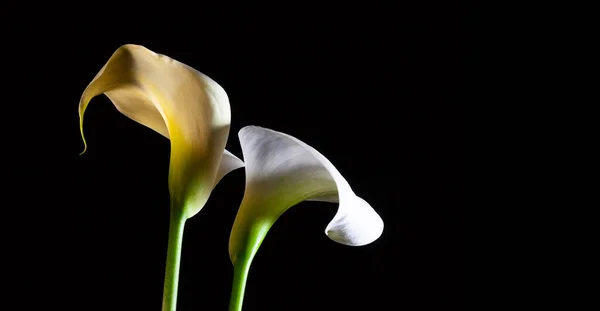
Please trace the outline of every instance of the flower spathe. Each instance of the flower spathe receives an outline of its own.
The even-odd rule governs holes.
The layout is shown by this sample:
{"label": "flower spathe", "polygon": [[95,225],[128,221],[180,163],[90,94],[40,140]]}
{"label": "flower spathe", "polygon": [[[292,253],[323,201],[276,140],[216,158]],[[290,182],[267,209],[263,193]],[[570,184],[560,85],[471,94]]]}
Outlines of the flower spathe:
{"label": "flower spathe", "polygon": [[368,203],[354,193],[348,183],[330,161],[309,145],[287,134],[256,126],[247,126],[240,130],[239,137],[245,162],[246,180],[245,193],[231,232],[229,250],[231,259],[234,264],[241,251],[255,253],[259,245],[252,245],[250,236],[264,235],[282,213],[291,207],[305,200],[339,202],[338,211],[324,231],[330,239],[339,243],[352,246],[366,245],[376,240],[383,233],[383,220]]}
{"label": "flower spathe", "polygon": [[230,122],[230,106],[227,94],[215,81],[194,69],[165,55],[158,54],[142,46],[128,44],[119,47],[98,73],[82,94],[79,106],[81,132],[83,138],[83,115],[91,99],[99,94],[105,94],[122,114],[137,122],[150,128],[171,140],[171,149],[169,175],[169,188],[173,208],[180,208],[187,218],[192,217],[203,207],[217,181],[229,171],[240,167],[244,164],[229,152],[224,152],[229,132]]}
{"label": "flower spathe", "polygon": [[240,130],[239,137],[245,163],[246,181],[245,193],[231,232],[229,244],[229,254],[234,267],[234,280],[230,310],[241,310],[241,306],[247,274],[252,260],[268,231],[278,218],[289,208],[305,200],[339,202],[338,211],[325,230],[326,235],[333,241],[350,246],[361,246],[371,243],[380,237],[384,227],[382,219],[368,203],[354,193],[348,183],[328,159],[309,145],[287,134],[256,126],[247,126]]}

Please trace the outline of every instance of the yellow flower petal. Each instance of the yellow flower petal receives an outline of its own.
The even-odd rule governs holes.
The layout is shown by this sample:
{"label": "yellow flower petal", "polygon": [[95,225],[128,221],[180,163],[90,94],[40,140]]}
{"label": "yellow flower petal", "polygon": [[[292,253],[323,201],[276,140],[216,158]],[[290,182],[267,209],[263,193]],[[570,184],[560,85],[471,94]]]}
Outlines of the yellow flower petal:
{"label": "yellow flower petal", "polygon": [[121,113],[163,135],[171,140],[171,152],[169,176],[169,188],[174,207],[183,208],[186,217],[192,217],[203,207],[216,183],[228,171],[237,168],[230,160],[219,172],[220,163],[222,158],[230,159],[233,155],[224,153],[230,125],[230,107],[228,97],[224,89],[209,77],[182,63],[138,45],[120,46],[87,87],[81,97],[79,108],[81,133],[83,138],[83,116],[91,98],[104,93]]}

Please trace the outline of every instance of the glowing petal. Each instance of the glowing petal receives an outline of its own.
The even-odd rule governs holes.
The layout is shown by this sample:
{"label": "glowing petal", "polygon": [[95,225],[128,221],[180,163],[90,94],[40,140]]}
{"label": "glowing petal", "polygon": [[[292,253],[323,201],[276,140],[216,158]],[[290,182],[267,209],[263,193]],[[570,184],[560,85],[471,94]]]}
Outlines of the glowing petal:
{"label": "glowing petal", "polygon": [[338,211],[325,230],[328,237],[339,243],[352,246],[359,246],[368,244],[379,238],[383,230],[383,221],[368,203],[354,194],[349,184],[329,161],[315,149],[295,138],[286,134],[255,126],[249,126],[242,129],[239,134],[246,169],[246,187],[244,197],[234,223],[230,239],[229,250],[233,264],[241,257],[246,259],[253,257],[266,233],[281,214],[294,205],[305,200],[317,200],[331,202],[339,201]]}
{"label": "glowing petal", "polygon": [[[169,188],[174,207],[180,207],[188,218],[194,215],[202,208],[218,180],[229,171],[238,167],[232,159],[233,155],[224,151],[229,131],[230,121],[230,107],[228,97],[224,89],[209,77],[182,63],[138,45],[123,45],[115,52],[83,92],[79,105],[80,125],[83,137],[83,115],[91,99],[99,94],[105,94],[121,113],[163,135],[171,140],[171,152],[169,176]],[[226,159],[224,167],[219,166],[222,159]]]}

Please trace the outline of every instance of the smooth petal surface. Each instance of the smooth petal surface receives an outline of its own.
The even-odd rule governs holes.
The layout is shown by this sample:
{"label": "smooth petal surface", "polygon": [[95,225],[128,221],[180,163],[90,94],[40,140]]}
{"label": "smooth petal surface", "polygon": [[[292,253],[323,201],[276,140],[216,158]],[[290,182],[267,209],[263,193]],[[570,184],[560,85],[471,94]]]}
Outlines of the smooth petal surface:
{"label": "smooth petal surface", "polygon": [[244,258],[253,257],[266,233],[281,214],[294,205],[305,200],[314,200],[332,202],[339,201],[338,211],[324,231],[330,239],[339,243],[352,246],[359,246],[368,244],[379,238],[383,230],[383,221],[368,203],[354,194],[349,184],[329,161],[312,147],[289,135],[264,128],[253,126],[247,126],[238,133],[244,157],[246,174],[246,187],[244,197],[234,223],[230,239],[229,250],[231,259],[234,264],[240,257]]}
{"label": "smooth petal surface", "polygon": [[[185,216],[189,218],[197,213],[206,202],[214,186],[224,174],[240,166],[237,158],[224,150],[230,128],[230,107],[228,97],[224,89],[209,77],[182,63],[138,45],[123,45],[115,52],[87,87],[81,97],[79,108],[81,133],[83,137],[83,115],[91,99],[99,94],[105,94],[120,112],[141,124],[150,128],[171,140],[171,151],[169,177],[169,188],[173,205],[183,209]],[[221,167],[222,157],[225,165]]]}

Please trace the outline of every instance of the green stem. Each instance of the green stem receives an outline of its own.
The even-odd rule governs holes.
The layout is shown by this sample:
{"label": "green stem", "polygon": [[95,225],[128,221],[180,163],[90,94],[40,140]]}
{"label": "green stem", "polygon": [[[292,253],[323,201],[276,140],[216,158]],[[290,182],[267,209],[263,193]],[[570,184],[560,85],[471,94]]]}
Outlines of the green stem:
{"label": "green stem", "polygon": [[229,311],[241,311],[242,307],[247,278],[251,262],[253,256],[246,256],[250,258],[243,258],[237,261],[237,262],[234,266],[234,275],[233,280],[231,297],[230,302]]}
{"label": "green stem", "polygon": [[183,237],[184,227],[186,219],[179,208],[172,206],[171,208],[168,241],[167,257],[166,262],[164,287],[163,292],[163,304],[162,311],[175,311],[176,309],[178,285],[181,253]]}
{"label": "green stem", "polygon": [[[239,241],[243,246],[234,253],[234,272],[230,302],[229,311],[241,311],[248,274],[251,264],[261,244],[270,228],[273,224],[274,220],[267,218],[250,225],[245,234],[242,234],[243,240]],[[232,237],[239,237],[235,230],[241,225],[238,223],[239,219],[239,213],[234,222],[234,229],[232,229]]]}

